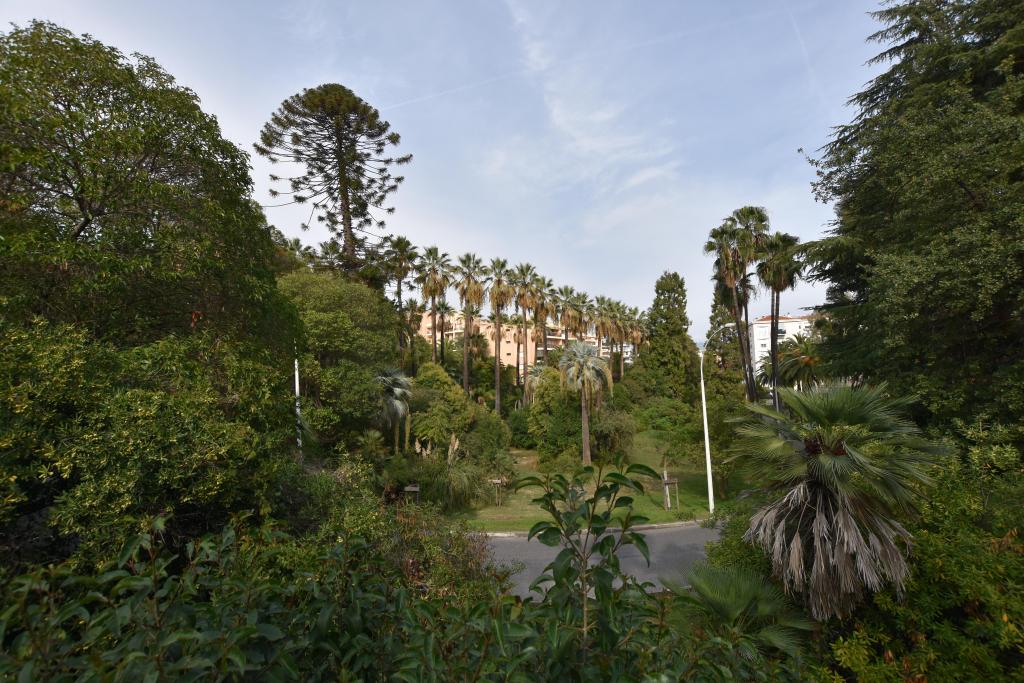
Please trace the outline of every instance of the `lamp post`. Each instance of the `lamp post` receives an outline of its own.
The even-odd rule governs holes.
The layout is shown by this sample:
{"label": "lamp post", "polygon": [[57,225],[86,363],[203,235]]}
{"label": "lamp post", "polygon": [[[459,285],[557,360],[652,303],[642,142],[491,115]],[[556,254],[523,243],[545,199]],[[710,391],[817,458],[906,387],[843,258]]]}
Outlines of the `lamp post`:
{"label": "lamp post", "polygon": [[[708,499],[709,511],[712,515],[714,511],[714,497],[712,471],[708,425],[704,375],[703,369],[704,353],[704,346],[699,350],[700,372],[700,382],[702,409],[703,427],[706,464]],[[720,327],[708,334],[705,344],[712,339],[714,335],[728,328],[735,328],[735,323],[729,323]]]}

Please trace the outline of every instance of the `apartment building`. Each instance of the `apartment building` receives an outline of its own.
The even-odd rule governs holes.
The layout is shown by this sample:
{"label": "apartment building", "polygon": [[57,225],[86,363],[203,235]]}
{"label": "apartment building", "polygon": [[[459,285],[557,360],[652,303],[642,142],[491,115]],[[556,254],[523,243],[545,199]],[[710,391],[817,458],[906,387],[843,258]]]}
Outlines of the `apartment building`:
{"label": "apartment building", "polygon": [[[763,360],[769,357],[771,348],[771,316],[763,316],[751,322],[751,333],[750,337],[751,353],[755,368],[760,366]],[[793,338],[798,335],[809,336],[813,328],[813,315],[793,316],[786,315],[779,318],[778,340],[780,344],[784,341]]]}

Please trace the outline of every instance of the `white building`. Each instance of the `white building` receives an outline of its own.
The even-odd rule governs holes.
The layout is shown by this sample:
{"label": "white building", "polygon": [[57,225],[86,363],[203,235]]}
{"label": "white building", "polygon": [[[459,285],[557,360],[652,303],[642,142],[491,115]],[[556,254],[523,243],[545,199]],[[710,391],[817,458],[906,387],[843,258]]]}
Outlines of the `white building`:
{"label": "white building", "polygon": [[[771,316],[764,316],[755,320],[751,324],[751,333],[750,337],[751,353],[755,368],[759,367],[763,360],[770,356],[771,346]],[[778,340],[779,344],[788,339],[792,339],[797,335],[810,336],[812,329],[813,315],[797,316],[779,316]]]}

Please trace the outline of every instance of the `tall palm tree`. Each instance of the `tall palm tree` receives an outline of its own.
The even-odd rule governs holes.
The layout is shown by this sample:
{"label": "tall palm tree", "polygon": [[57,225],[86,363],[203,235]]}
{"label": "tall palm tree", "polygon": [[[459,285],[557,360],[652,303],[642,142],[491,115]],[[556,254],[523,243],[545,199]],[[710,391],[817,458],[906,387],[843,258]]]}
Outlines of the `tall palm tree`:
{"label": "tall palm tree", "polygon": [[904,547],[912,538],[899,519],[913,513],[920,487],[931,484],[925,469],[943,449],[924,440],[915,424],[905,415],[912,399],[888,397],[885,384],[874,387],[828,384],[803,392],[779,389],[785,413],[751,402],[746,407],[753,415],[737,429],[736,457],[768,491],[778,492],[775,499],[752,516],[744,539],[762,548],[768,555],[774,572],[789,593],[803,595],[813,617],[820,620],[847,615],[866,591],[877,591],[889,582],[901,590],[908,571]]}
{"label": "tall palm tree", "polygon": [[602,352],[603,341],[607,339],[611,341],[615,324],[613,307],[614,303],[610,298],[598,295],[594,297],[593,308],[593,323],[597,340],[598,355],[601,356]]}
{"label": "tall palm tree", "polygon": [[574,316],[575,310],[573,306],[573,300],[577,294],[571,286],[562,286],[556,291],[559,323],[562,328],[564,337],[563,342],[563,348],[567,347],[569,338],[569,333],[570,329],[574,324]]}
{"label": "tall palm tree", "polygon": [[502,317],[504,310],[513,299],[515,291],[511,283],[512,274],[505,259],[493,258],[489,266],[489,301],[496,328],[496,340],[494,372],[495,392],[495,412],[501,415],[500,373],[501,359]]}
{"label": "tall palm tree", "polygon": [[432,310],[440,319],[440,329],[441,333],[440,344],[440,361],[442,365],[446,362],[445,345],[446,333],[448,329],[448,322],[455,311],[445,298],[441,298],[436,304]]}
{"label": "tall palm tree", "polygon": [[[421,325],[423,315],[425,310],[423,305],[417,299],[413,298],[407,301],[404,308],[400,313],[409,349],[413,350],[413,353],[408,354],[409,365],[409,369],[412,375],[417,374],[417,363],[416,356],[414,352],[414,345],[418,330]],[[403,364],[406,360],[405,353],[403,355]]]}
{"label": "tall palm tree", "polygon": [[745,249],[740,246],[744,239],[734,217],[728,216],[720,226],[711,230],[708,241],[704,248],[705,253],[715,255],[715,278],[730,295],[725,299],[734,318],[747,398],[748,402],[756,400],[756,390],[751,358],[749,339],[749,327],[744,326],[742,312],[746,308],[745,299],[740,293],[747,266]]}
{"label": "tall palm tree", "polygon": [[574,333],[578,341],[583,341],[584,337],[589,330],[592,322],[593,314],[593,302],[589,295],[584,292],[576,292],[571,301],[571,304],[573,312],[572,316],[574,328]]}
{"label": "tall palm tree", "polygon": [[466,253],[458,258],[458,262],[453,271],[454,285],[459,297],[462,308],[464,328],[463,341],[463,387],[465,392],[469,394],[469,347],[473,324],[473,312],[482,306],[486,291],[487,269],[479,257],[472,253]]}
{"label": "tall palm tree", "polygon": [[541,355],[538,351],[538,328],[540,331],[540,342],[544,351],[545,365],[547,360],[548,342],[548,320],[557,314],[556,297],[553,282],[549,279],[539,275],[534,278],[533,286],[534,294],[534,307],[533,305],[535,359],[539,359]]}
{"label": "tall palm tree", "polygon": [[[513,281],[515,289],[515,303],[519,307],[521,318],[521,326],[523,350],[523,360],[522,377],[525,378],[528,367],[528,351],[526,347],[528,340],[527,328],[528,318],[527,311],[533,309],[537,293],[535,289],[537,274],[536,269],[530,263],[521,263],[516,266],[513,272]],[[517,352],[516,363],[516,384],[520,384],[519,359]]]}
{"label": "tall palm tree", "polygon": [[417,281],[421,288],[424,299],[430,301],[432,336],[432,361],[437,362],[437,305],[439,299],[443,299],[452,281],[452,266],[447,253],[443,253],[435,246],[426,248],[418,264]]}
{"label": "tall palm tree", "polygon": [[683,604],[685,616],[690,623],[696,622],[704,629],[737,645],[747,644],[767,655],[776,650],[791,656],[798,655],[801,636],[812,629],[812,623],[789,605],[782,591],[760,574],[741,567],[719,567],[700,562],[687,574],[689,588],[670,587]]}
{"label": "tall palm tree", "polygon": [[613,387],[612,375],[607,362],[599,356],[593,346],[576,340],[565,349],[559,362],[562,385],[580,394],[581,400],[582,440],[582,460],[584,467],[592,464],[590,441],[590,426],[589,422],[590,408],[598,404],[605,389],[611,394]]}
{"label": "tall palm tree", "polygon": [[783,233],[774,233],[765,239],[761,250],[762,260],[757,266],[757,274],[763,286],[770,291],[771,302],[770,311],[770,350],[771,386],[774,408],[780,411],[780,404],[778,394],[778,370],[779,366],[778,349],[778,339],[781,292],[794,287],[803,266],[796,257],[796,250],[799,238]]}
{"label": "tall palm tree", "polygon": [[397,457],[399,453],[401,423],[409,416],[409,407],[408,402],[411,397],[411,382],[405,374],[395,368],[384,372],[376,378],[380,388],[381,416],[382,421],[393,429],[394,435],[394,453]]}

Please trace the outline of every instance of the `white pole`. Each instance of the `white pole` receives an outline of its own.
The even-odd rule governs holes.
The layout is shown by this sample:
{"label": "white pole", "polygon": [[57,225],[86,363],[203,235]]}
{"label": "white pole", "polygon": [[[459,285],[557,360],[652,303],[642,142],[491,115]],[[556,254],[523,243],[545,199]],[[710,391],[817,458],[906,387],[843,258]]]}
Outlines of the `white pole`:
{"label": "white pole", "polygon": [[704,440],[706,461],[707,481],[709,513],[713,514],[714,510],[714,497],[711,458],[707,414],[707,410],[703,368],[704,350],[700,349],[699,353],[700,367],[700,375],[702,410]]}
{"label": "white pole", "polygon": [[302,429],[301,420],[300,389],[299,361],[297,355],[294,357],[294,379],[295,401],[295,409],[297,436],[297,445],[301,456],[302,446]]}

